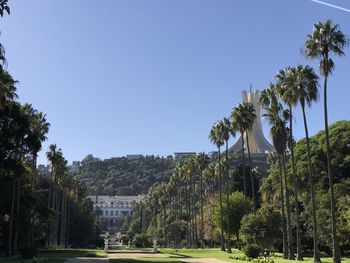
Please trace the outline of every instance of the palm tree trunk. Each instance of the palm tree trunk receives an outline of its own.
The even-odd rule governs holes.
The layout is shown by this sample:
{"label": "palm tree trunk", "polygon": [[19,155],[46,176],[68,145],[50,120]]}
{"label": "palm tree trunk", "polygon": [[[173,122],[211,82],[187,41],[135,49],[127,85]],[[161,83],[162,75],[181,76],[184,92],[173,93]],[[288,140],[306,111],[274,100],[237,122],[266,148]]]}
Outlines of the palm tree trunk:
{"label": "palm tree trunk", "polygon": [[248,210],[247,203],[247,187],[246,183],[245,168],[245,161],[244,144],[244,132],[241,131],[242,147],[242,168],[243,184],[244,196],[245,208],[246,212]]}
{"label": "palm tree trunk", "polygon": [[167,240],[166,225],[166,207],[164,202],[163,207],[163,235],[165,236],[163,236],[165,244],[165,247],[167,247]]}
{"label": "palm tree trunk", "polygon": [[225,251],[224,239],[223,228],[224,227],[223,220],[222,200],[222,179],[221,162],[221,156],[220,147],[218,147],[219,161],[219,176],[220,180],[219,185],[219,190],[220,214],[220,219],[221,237],[221,251]]}
{"label": "palm tree trunk", "polygon": [[297,260],[303,260],[301,243],[300,228],[300,220],[298,200],[298,189],[296,173],[295,166],[294,154],[293,135],[293,124],[292,107],[293,106],[289,105],[290,115],[290,121],[289,119],[290,125],[290,139],[289,137],[290,143],[291,156],[292,166],[292,176],[294,189],[294,193],[296,217],[296,231],[297,251]]}
{"label": "palm tree trunk", "polygon": [[285,157],[285,152],[282,157],[283,161],[284,173],[284,186],[286,206],[286,210],[287,228],[287,245],[288,259],[293,259],[292,251],[291,246],[292,242],[292,238],[291,219],[290,205],[289,194],[287,178],[287,173]]}
{"label": "palm tree trunk", "polygon": [[251,183],[251,187],[253,202],[253,210],[255,213],[256,209],[256,199],[255,190],[254,179],[252,173],[252,164],[250,150],[248,135],[247,131],[246,133],[247,143],[248,156],[249,160],[249,171]]}
{"label": "palm tree trunk", "polygon": [[17,250],[18,241],[19,227],[19,210],[20,202],[21,182],[19,177],[17,180],[17,191],[16,206],[16,210],[14,231],[14,237],[13,248],[13,252],[16,252]]}
{"label": "palm tree trunk", "polygon": [[203,174],[201,170],[200,172],[200,198],[201,214],[201,233],[200,237],[201,241],[201,248],[204,248],[204,223],[203,206]]}
{"label": "palm tree trunk", "polygon": [[315,263],[319,263],[321,262],[319,249],[318,246],[318,237],[317,228],[316,209],[316,205],[314,189],[314,185],[312,168],[311,159],[310,146],[308,130],[305,111],[305,105],[302,104],[302,108],[304,124],[306,139],[307,146],[308,166],[309,183],[311,200],[312,208],[313,231],[313,247],[314,245],[313,254],[313,260]]}
{"label": "palm tree trunk", "polygon": [[14,177],[13,179],[12,193],[11,206],[10,217],[8,233],[8,244],[7,253],[10,257],[13,253],[13,220],[14,216],[15,200],[16,179]]}
{"label": "palm tree trunk", "polygon": [[226,193],[227,211],[227,253],[232,253],[231,244],[230,218],[230,211],[229,192],[229,176],[228,157],[228,141],[226,141],[226,153],[225,151],[226,159],[226,164],[225,162],[226,168]]}
{"label": "palm tree trunk", "polygon": [[[335,213],[336,209],[335,199],[333,185],[333,178],[331,170],[330,147],[329,139],[328,122],[327,100],[327,82],[328,76],[325,76],[324,81],[324,113],[325,127],[326,139],[327,169],[330,187],[331,211],[332,230],[333,248],[333,262],[335,263],[339,263],[341,262],[339,245],[338,242],[336,232],[336,217]],[[328,58],[327,56],[327,60],[328,62]]]}
{"label": "palm tree trunk", "polygon": [[280,185],[281,204],[282,218],[282,225],[283,243],[283,255],[284,259],[286,259],[288,258],[287,245],[287,240],[286,221],[285,210],[284,201],[284,197],[283,176],[281,160],[281,156],[279,153],[278,158],[279,169]]}
{"label": "palm tree trunk", "polygon": [[[34,245],[35,241],[35,205],[32,209],[31,213],[31,217],[30,234],[30,238],[29,243],[32,247]],[[37,153],[35,152],[33,153],[32,168],[32,191],[34,191],[36,187],[36,175],[37,171],[36,167],[37,159]]]}

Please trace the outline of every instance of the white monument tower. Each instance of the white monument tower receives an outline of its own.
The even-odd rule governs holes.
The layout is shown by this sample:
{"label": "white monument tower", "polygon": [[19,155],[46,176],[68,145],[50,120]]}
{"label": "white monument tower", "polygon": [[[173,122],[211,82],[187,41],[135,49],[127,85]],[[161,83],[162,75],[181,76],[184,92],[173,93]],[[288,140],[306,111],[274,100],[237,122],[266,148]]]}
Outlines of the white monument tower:
{"label": "white monument tower", "polygon": [[[257,116],[253,124],[252,129],[248,133],[244,133],[244,142],[246,146],[247,141],[246,136],[248,136],[249,140],[249,145],[251,154],[266,154],[274,151],[274,147],[268,142],[264,136],[262,128],[260,110],[261,106],[259,102],[259,98],[260,94],[258,90],[253,91],[250,89],[250,93],[244,90],[242,93],[243,97],[243,102],[248,102],[253,104],[255,108],[256,116]],[[242,136],[240,136],[229,150],[237,153],[242,153]],[[247,147],[245,147],[245,151],[247,151]]]}

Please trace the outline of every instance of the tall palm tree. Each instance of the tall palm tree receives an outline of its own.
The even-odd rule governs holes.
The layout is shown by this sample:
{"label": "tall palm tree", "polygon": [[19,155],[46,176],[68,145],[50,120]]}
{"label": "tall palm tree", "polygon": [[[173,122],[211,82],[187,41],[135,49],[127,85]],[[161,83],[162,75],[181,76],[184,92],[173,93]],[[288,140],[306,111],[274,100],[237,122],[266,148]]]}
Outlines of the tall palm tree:
{"label": "tall palm tree", "polygon": [[18,97],[16,93],[16,85],[19,81],[15,81],[9,73],[1,68],[0,69],[0,110],[3,110],[5,105],[7,101],[11,101],[17,98]]}
{"label": "tall palm tree", "polygon": [[[38,152],[40,151],[42,146],[42,142],[46,140],[46,135],[48,132],[50,124],[47,122],[45,114],[34,109],[33,109],[32,105],[28,104],[24,104],[23,109],[26,113],[29,118],[29,125],[30,131],[27,138],[27,142],[29,150],[32,156],[32,171],[31,186],[33,191],[35,189],[35,185],[37,169],[36,170],[37,158]],[[30,235],[29,243],[32,245],[34,244],[34,229],[35,211],[34,207],[31,211],[32,215],[30,229],[29,231]]]}
{"label": "tall palm tree", "polygon": [[225,251],[224,239],[223,230],[223,224],[222,203],[222,183],[223,183],[221,167],[221,147],[224,143],[222,128],[222,124],[221,126],[217,121],[212,127],[209,134],[209,139],[210,139],[212,143],[216,145],[218,149],[218,155],[219,175],[219,193],[220,213],[220,218],[221,238],[221,251]]}
{"label": "tall palm tree", "polygon": [[278,157],[279,176],[280,182],[280,192],[281,202],[282,222],[283,244],[283,254],[285,259],[289,258],[288,257],[288,252],[290,247],[290,243],[287,239],[286,219],[285,206],[285,188],[283,184],[283,177],[286,178],[286,171],[282,169],[283,156],[286,150],[287,145],[288,135],[286,127],[286,120],[288,117],[288,112],[283,110],[282,105],[278,101],[276,93],[276,88],[274,84],[270,84],[268,88],[262,91],[260,95],[260,102],[266,112],[263,115],[268,121],[270,125],[270,135],[272,139],[273,144]]}
{"label": "tall palm tree", "polygon": [[319,97],[318,88],[318,76],[314,72],[313,68],[309,66],[298,65],[293,71],[297,93],[297,97],[302,108],[304,127],[305,131],[307,148],[308,168],[308,172],[312,211],[313,233],[314,250],[313,259],[317,263],[321,262],[319,250],[318,245],[317,222],[316,215],[316,205],[314,187],[314,180],[313,176],[311,160],[310,145],[307,122],[305,110],[306,105],[310,107],[312,103],[317,101]]}
{"label": "tall palm tree", "polygon": [[327,170],[330,187],[331,211],[332,230],[333,248],[333,263],[341,263],[339,246],[336,234],[336,209],[333,185],[333,177],[331,168],[330,149],[328,125],[327,95],[327,83],[329,74],[331,74],[334,68],[334,63],[330,55],[332,53],[336,56],[344,56],[345,54],[343,50],[348,45],[349,41],[341,31],[338,24],[334,25],[331,20],[327,20],[323,23],[319,22],[314,25],[314,29],[312,34],[307,36],[307,40],[304,47],[305,56],[310,59],[320,58],[319,69],[321,74],[324,78],[324,121],[326,137]]}
{"label": "tall palm tree", "polygon": [[46,155],[51,164],[51,169],[50,186],[48,202],[48,208],[52,209],[55,213],[55,217],[53,223],[49,225],[49,229],[48,233],[47,244],[48,247],[55,246],[57,245],[58,237],[58,209],[59,211],[58,204],[58,180],[61,169],[63,165],[64,159],[62,151],[56,144],[51,144],[48,151]]}
{"label": "tall palm tree", "polygon": [[[303,260],[302,253],[301,241],[300,228],[300,217],[298,199],[298,189],[296,173],[295,165],[294,152],[293,127],[293,115],[292,110],[296,105],[298,100],[297,83],[296,74],[294,74],[295,68],[288,67],[283,70],[280,70],[276,76],[277,82],[277,90],[278,94],[282,101],[288,105],[289,109],[289,143],[288,143],[291,154],[292,171],[292,175],[294,192],[294,198],[296,214],[296,229],[297,251],[297,260]],[[290,251],[288,258],[290,259],[294,258]],[[287,204],[287,214],[289,214],[289,204]],[[292,233],[290,228],[288,231],[288,236]],[[291,240],[291,237],[288,238]]]}
{"label": "tall palm tree", "polygon": [[[229,169],[228,164],[229,166],[228,147],[228,142],[230,138],[231,135],[235,137],[235,132],[229,119],[225,118],[219,122],[222,127],[222,131],[223,139],[225,142],[226,149],[225,152],[225,168],[226,176],[225,174],[226,188],[226,194],[227,208],[228,210],[230,209],[229,204]],[[227,251],[228,253],[232,253],[231,244],[231,236],[230,225],[231,224],[227,223],[227,231],[226,229],[227,235]],[[227,222],[230,222],[230,217],[229,219],[228,217]],[[226,214],[229,216],[229,212]]]}
{"label": "tall palm tree", "polygon": [[204,192],[203,183],[203,172],[207,167],[209,164],[209,157],[204,153],[200,153],[198,154],[197,154],[195,159],[196,167],[198,170],[200,177],[200,209],[201,211],[200,234],[201,248],[204,248],[204,226],[203,203],[203,196]]}
{"label": "tall palm tree", "polygon": [[[248,195],[247,194],[246,190],[245,167],[244,139],[248,140],[247,141],[247,147],[249,162],[249,170],[251,185],[251,189],[253,201],[253,207],[255,212],[256,208],[256,196],[253,175],[251,171],[252,164],[251,159],[249,142],[248,133],[252,128],[254,121],[256,117],[255,109],[253,103],[245,102],[237,105],[232,111],[231,116],[234,131],[235,130],[239,130],[241,134],[242,144],[242,154],[243,176],[245,196]],[[245,197],[246,206],[247,206],[247,201]]]}

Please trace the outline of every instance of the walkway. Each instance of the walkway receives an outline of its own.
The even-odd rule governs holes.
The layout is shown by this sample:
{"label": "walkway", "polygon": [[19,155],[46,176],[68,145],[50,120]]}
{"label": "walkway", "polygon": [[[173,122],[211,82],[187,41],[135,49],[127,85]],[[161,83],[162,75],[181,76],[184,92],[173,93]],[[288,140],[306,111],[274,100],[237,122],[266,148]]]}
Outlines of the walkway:
{"label": "walkway", "polygon": [[152,252],[142,252],[144,251],[137,252],[133,251],[135,252],[122,252],[112,253],[108,253],[108,258],[112,259],[125,258],[168,258],[169,256],[169,255],[158,253],[156,254]]}
{"label": "walkway", "polygon": [[183,258],[185,259],[180,259],[180,261],[191,263],[228,263],[225,261],[220,260],[213,258]]}
{"label": "walkway", "polygon": [[79,257],[77,258],[73,258],[69,259],[64,263],[108,263],[109,261],[109,259],[107,258],[95,258],[83,257]]}

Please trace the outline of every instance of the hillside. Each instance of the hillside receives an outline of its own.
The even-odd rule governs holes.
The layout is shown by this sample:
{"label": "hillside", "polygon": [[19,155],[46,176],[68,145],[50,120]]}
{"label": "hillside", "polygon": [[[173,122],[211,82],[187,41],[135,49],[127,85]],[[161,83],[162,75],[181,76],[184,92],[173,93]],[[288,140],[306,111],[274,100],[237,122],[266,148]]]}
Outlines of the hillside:
{"label": "hillside", "polygon": [[79,169],[75,173],[76,178],[77,178],[86,185],[89,194],[110,195],[130,195],[145,194],[148,192],[148,188],[156,182],[168,181],[173,168],[173,158],[171,157],[163,158],[165,157],[147,156],[136,159],[129,159],[125,157],[120,157],[102,160],[95,158],[91,155],[89,155],[81,161]]}

